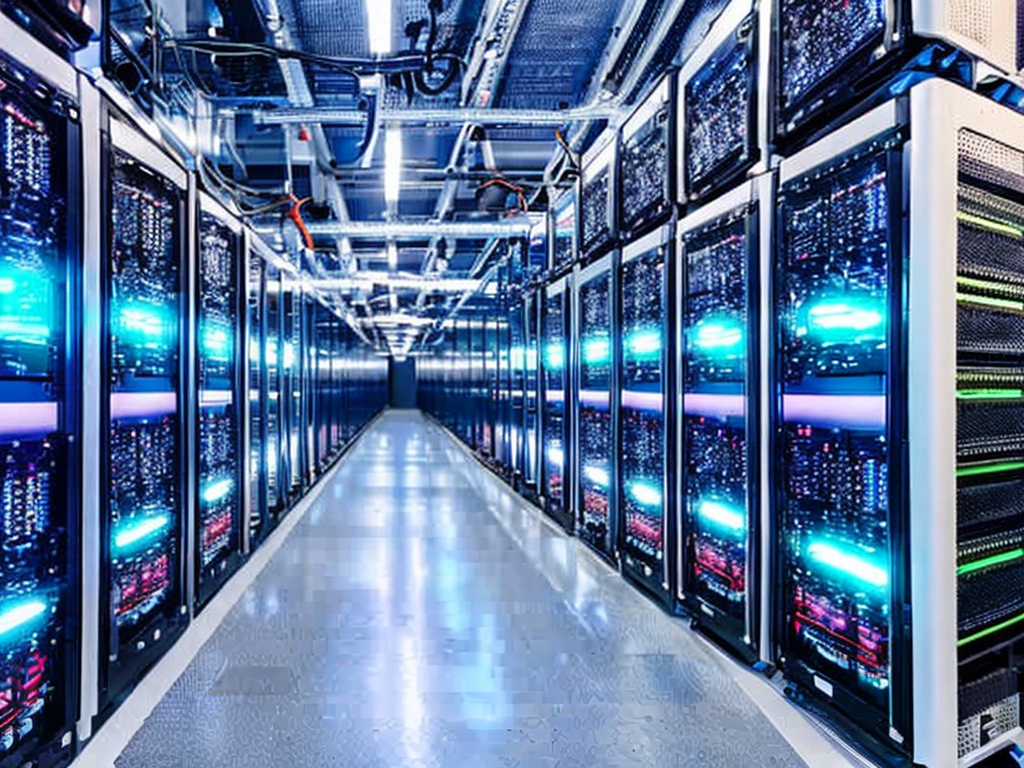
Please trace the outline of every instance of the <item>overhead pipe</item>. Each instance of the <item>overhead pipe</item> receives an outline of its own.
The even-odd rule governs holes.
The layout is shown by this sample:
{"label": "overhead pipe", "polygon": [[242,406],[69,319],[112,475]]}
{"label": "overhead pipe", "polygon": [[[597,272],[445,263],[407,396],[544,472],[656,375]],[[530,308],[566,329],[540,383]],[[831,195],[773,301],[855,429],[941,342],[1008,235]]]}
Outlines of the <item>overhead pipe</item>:
{"label": "overhead pipe", "polygon": [[[385,124],[453,125],[467,123],[493,127],[508,126],[559,126],[571,123],[598,120],[612,120],[619,112],[615,104],[597,103],[563,110],[475,108],[469,107],[448,109],[432,108],[398,108],[378,109],[378,120]],[[270,110],[255,110],[251,116],[256,125],[283,125],[315,123],[339,126],[365,125],[366,113],[353,109],[322,107],[301,107]]]}
{"label": "overhead pipe", "polygon": [[[527,215],[500,219],[490,219],[474,221],[428,221],[422,222],[392,221],[315,221],[306,223],[311,235],[385,240],[390,239],[418,239],[438,237],[449,237],[457,239],[467,239],[512,238],[528,236],[533,223]],[[279,225],[261,225],[256,230],[263,234],[275,234],[279,232]]]}

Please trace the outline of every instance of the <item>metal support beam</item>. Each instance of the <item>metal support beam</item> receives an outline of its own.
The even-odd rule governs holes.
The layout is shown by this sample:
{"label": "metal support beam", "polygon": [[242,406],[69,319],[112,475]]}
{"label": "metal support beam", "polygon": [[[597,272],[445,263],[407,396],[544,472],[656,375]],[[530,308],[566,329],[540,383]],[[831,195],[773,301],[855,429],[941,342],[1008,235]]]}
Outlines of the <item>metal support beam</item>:
{"label": "metal support beam", "polygon": [[[464,123],[471,123],[483,126],[560,126],[577,122],[606,119],[611,120],[619,113],[614,104],[602,103],[563,110],[468,108],[438,109],[434,108],[387,109],[378,111],[378,119],[382,124],[429,125],[456,125]],[[358,110],[322,107],[306,107],[271,110],[257,110],[252,113],[253,121],[259,125],[283,125],[315,123],[340,126],[351,125],[364,126],[366,114]]]}
{"label": "metal support beam", "polygon": [[[343,221],[307,222],[308,231],[313,235],[385,240],[390,239],[427,239],[435,237],[448,237],[459,239],[513,238],[529,236],[533,221],[527,216],[459,222],[437,221],[416,222],[394,221]],[[280,232],[280,225],[257,226],[258,233],[272,235]]]}

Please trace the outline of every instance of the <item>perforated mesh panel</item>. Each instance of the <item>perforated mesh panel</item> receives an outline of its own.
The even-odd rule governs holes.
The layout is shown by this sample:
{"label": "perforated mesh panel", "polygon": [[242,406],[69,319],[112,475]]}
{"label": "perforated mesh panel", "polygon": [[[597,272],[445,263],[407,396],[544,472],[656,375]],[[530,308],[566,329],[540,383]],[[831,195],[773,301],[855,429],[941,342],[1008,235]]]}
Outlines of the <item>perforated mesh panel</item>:
{"label": "perforated mesh panel", "polygon": [[990,48],[993,43],[992,37],[993,23],[993,5],[991,0],[948,0],[947,9],[947,18],[950,28],[967,38],[976,42],[986,48]]}
{"label": "perforated mesh panel", "polygon": [[996,521],[1016,516],[1024,520],[1024,480],[1012,480],[1003,482],[974,486],[964,486],[958,489],[957,504],[958,525],[967,526]]}
{"label": "perforated mesh panel", "polygon": [[1017,192],[1024,194],[1024,152],[1013,148],[989,138],[968,130],[961,130],[958,135],[959,168],[962,179],[964,175],[984,182],[996,184]]}
{"label": "perforated mesh panel", "polygon": [[976,307],[977,306],[960,304],[957,309],[957,338],[958,350],[962,352],[983,353],[998,355],[1024,355],[1024,314],[1018,312]]}
{"label": "perforated mesh panel", "polygon": [[1020,721],[1020,694],[1014,694],[983,712],[962,721],[958,731],[958,757],[962,757],[982,747],[982,719],[983,715],[991,717],[992,722],[986,724],[985,731],[988,737],[992,738],[1008,732],[1016,728]]}
{"label": "perforated mesh panel", "polygon": [[957,406],[957,446],[959,455],[972,454],[990,445],[997,448],[1010,441],[1024,441],[1024,400],[986,401],[960,400]]}

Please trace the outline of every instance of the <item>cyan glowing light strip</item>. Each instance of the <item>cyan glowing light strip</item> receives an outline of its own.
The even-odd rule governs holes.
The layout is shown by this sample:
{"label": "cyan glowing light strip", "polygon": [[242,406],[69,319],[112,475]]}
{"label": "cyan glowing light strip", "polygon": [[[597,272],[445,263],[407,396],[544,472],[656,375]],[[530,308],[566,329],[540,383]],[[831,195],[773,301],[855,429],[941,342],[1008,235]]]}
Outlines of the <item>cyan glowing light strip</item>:
{"label": "cyan glowing light strip", "polygon": [[958,211],[957,216],[958,220],[993,232],[1006,235],[1017,238],[1024,238],[1024,229],[983,217],[975,215],[962,211]]}
{"label": "cyan glowing light strip", "polygon": [[115,548],[124,548],[140,541],[160,531],[168,525],[170,519],[166,514],[145,518],[118,533],[114,541]]}
{"label": "cyan glowing light strip", "polygon": [[12,278],[2,277],[0,280],[0,294],[6,294],[13,293],[16,287],[16,283]]}
{"label": "cyan glowing light strip", "polygon": [[550,447],[546,449],[546,457],[549,462],[562,466],[564,461],[564,451],[560,448]]}
{"label": "cyan glowing light strip", "polygon": [[583,360],[587,363],[599,363],[606,362],[610,359],[611,345],[607,339],[600,338],[586,341],[583,345]]}
{"label": "cyan glowing light strip", "polygon": [[876,308],[839,301],[837,302],[823,302],[809,309],[808,314],[810,323],[817,328],[823,330],[853,330],[860,331],[879,326],[884,322],[884,315]]}
{"label": "cyan glowing light strip", "polygon": [[162,319],[152,312],[135,308],[127,308],[121,311],[120,319],[125,330],[137,331],[145,335],[156,336],[161,335],[164,330],[164,324]]}
{"label": "cyan glowing light strip", "polygon": [[46,340],[51,334],[51,329],[47,325],[39,323],[30,323],[14,319],[5,319],[0,319],[0,335],[14,337]]}
{"label": "cyan glowing light strip", "polygon": [[889,581],[887,571],[871,563],[859,556],[842,550],[830,544],[822,542],[812,542],[808,548],[808,555],[815,561],[876,587],[885,587]]}
{"label": "cyan glowing light strip", "polygon": [[743,340],[743,329],[738,323],[725,321],[716,321],[697,326],[694,342],[695,346],[704,350],[729,348],[739,345]]}
{"label": "cyan glowing light strip", "polygon": [[698,516],[705,520],[719,525],[735,533],[741,534],[746,531],[746,520],[744,515],[739,511],[727,505],[715,500],[704,500],[699,503],[696,511]]}
{"label": "cyan glowing light strip", "polygon": [[627,341],[627,347],[631,353],[638,355],[647,355],[660,353],[662,346],[662,341],[661,334],[656,331],[651,332],[642,332],[632,335]]}
{"label": "cyan glowing light strip", "polygon": [[233,486],[233,481],[229,479],[225,479],[213,483],[202,492],[202,498],[205,503],[214,503],[222,499],[229,494]]}
{"label": "cyan glowing light strip", "polygon": [[47,609],[46,603],[38,600],[30,600],[0,613],[0,637],[15,630],[42,615]]}
{"label": "cyan glowing light strip", "polygon": [[962,575],[993,566],[1010,562],[1024,557],[1024,548],[1018,548],[1018,549],[984,558],[980,560],[965,564],[957,568],[957,576]]}
{"label": "cyan glowing light strip", "polygon": [[604,488],[608,488],[610,480],[608,472],[606,470],[596,467],[588,466],[584,468],[583,474],[586,478],[595,484]]}
{"label": "cyan glowing light strip", "polygon": [[203,342],[205,350],[209,353],[225,353],[228,349],[229,335],[222,329],[214,328],[205,330],[203,337]]}
{"label": "cyan glowing light strip", "polygon": [[662,503],[662,494],[655,488],[645,483],[637,482],[630,485],[630,494],[638,503],[649,506],[660,506]]}
{"label": "cyan glowing light strip", "polygon": [[565,359],[564,348],[561,343],[553,343],[546,346],[544,352],[544,365],[548,368],[553,370],[560,369],[564,366]]}

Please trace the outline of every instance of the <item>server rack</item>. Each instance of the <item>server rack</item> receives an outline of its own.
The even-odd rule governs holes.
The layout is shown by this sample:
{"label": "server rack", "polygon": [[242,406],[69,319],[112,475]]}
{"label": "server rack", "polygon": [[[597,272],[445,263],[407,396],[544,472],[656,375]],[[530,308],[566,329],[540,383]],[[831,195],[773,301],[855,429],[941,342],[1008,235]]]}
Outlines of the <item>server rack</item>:
{"label": "server rack", "polygon": [[[952,50],[959,50],[1006,73],[1017,73],[1022,67],[1023,35],[1017,18],[1021,12],[1014,0],[854,0],[840,4],[819,3],[812,0],[774,0],[774,16],[776,20],[774,133],[778,142],[797,141],[807,125],[832,119],[876,89],[884,79],[924,52],[912,66],[937,73],[947,67]],[[935,54],[925,52],[930,45]]]}
{"label": "server rack", "polygon": [[614,481],[617,476],[616,434],[617,430],[617,384],[615,374],[618,350],[613,322],[615,304],[614,281],[619,255],[615,251],[576,273],[574,283],[574,338],[578,340],[574,352],[576,376],[575,433],[575,479],[576,529],[580,538],[610,562],[616,560],[618,536],[616,515],[617,489]]}
{"label": "server rack", "polygon": [[681,405],[677,431],[679,464],[677,521],[679,549],[677,556],[679,602],[699,625],[751,664],[771,652],[767,638],[770,621],[766,603],[770,595],[770,536],[767,433],[761,420],[767,409],[767,321],[771,316],[766,282],[770,272],[774,192],[774,176],[767,174],[744,183],[680,221],[678,228],[678,401]]}
{"label": "server rack", "polygon": [[531,500],[536,501],[540,491],[538,480],[540,476],[539,460],[541,443],[540,432],[540,389],[541,385],[539,359],[539,311],[541,295],[534,287],[525,291],[523,297],[524,332],[523,391],[523,409],[522,489],[525,496]]}
{"label": "server rack", "polygon": [[[0,55],[0,314],[0,519],[0,637],[0,767],[40,763],[57,766],[69,763],[72,754],[79,685],[80,501],[81,287],[81,135],[76,90],[62,90],[8,56]],[[66,74],[62,66],[47,76]]]}
{"label": "server rack", "polygon": [[248,542],[247,551],[254,549],[264,540],[272,528],[268,501],[267,408],[268,393],[265,351],[267,346],[266,299],[266,265],[259,251],[260,240],[250,230],[246,230],[247,277],[246,284],[247,312],[246,329],[247,335],[248,405],[247,434],[249,462],[248,466],[249,500]]}
{"label": "server rack", "polygon": [[901,447],[905,437],[905,321],[902,213],[903,185],[902,154],[905,137],[892,109],[889,128],[847,142],[864,124],[857,122],[781,165],[773,293],[776,355],[774,389],[775,518],[779,534],[777,555],[777,638],[784,672],[809,702],[817,698],[888,747],[901,751],[910,735],[910,635],[906,620],[909,602],[908,521]]}
{"label": "server rack", "polygon": [[265,460],[267,509],[270,526],[274,527],[280,521],[287,507],[287,483],[288,472],[285,461],[286,449],[285,415],[283,409],[283,365],[283,281],[281,269],[269,260],[265,263],[264,280],[264,291],[266,297],[264,343],[261,356],[266,379],[265,388]]}
{"label": "server rack", "polygon": [[[1021,626],[1019,534],[1021,527],[1021,467],[1020,393],[1015,382],[1024,359],[1017,330],[1023,316],[1021,254],[1024,225],[1024,116],[944,82],[929,82],[912,91],[910,103],[911,139],[908,163],[910,223],[908,402],[911,600],[913,608],[914,760],[935,768],[971,764],[1019,734]],[[956,600],[935,600],[935,594],[956,595]]]}
{"label": "server rack", "polygon": [[671,486],[674,447],[669,440],[673,412],[669,350],[674,349],[670,274],[673,270],[671,227],[665,226],[624,247],[618,271],[617,323],[614,337],[620,339],[616,360],[618,403],[616,451],[615,513],[618,549],[625,577],[666,602],[671,598],[672,509],[674,502]]}
{"label": "server rack", "polygon": [[579,229],[577,212],[578,202],[577,186],[573,186],[563,191],[552,200],[550,211],[548,240],[550,245],[549,270],[554,277],[563,274],[577,261],[580,252],[579,241]]}
{"label": "server rack", "polygon": [[510,464],[510,477],[512,485],[521,492],[524,486],[526,442],[525,430],[526,422],[526,348],[527,343],[526,310],[526,300],[517,284],[513,282],[509,289],[508,336],[510,345],[508,358],[510,398],[509,422]]}
{"label": "server rack", "polygon": [[196,399],[192,409],[197,448],[191,466],[197,480],[193,493],[196,538],[195,605],[199,611],[241,564],[243,531],[242,501],[244,497],[242,440],[243,368],[239,363],[244,353],[245,327],[240,285],[244,255],[241,223],[205,193],[199,196],[198,244],[195,262],[197,311],[195,324],[197,341],[194,369]]}
{"label": "server rack", "polygon": [[630,242],[661,224],[672,216],[676,197],[676,127],[676,98],[677,76],[673,73],[663,77],[623,124],[619,153],[619,203],[621,207],[618,216],[621,242]]}
{"label": "server rack", "polygon": [[618,132],[607,128],[583,156],[580,190],[580,253],[586,260],[598,256],[614,244],[616,236],[616,185]]}
{"label": "server rack", "polygon": [[772,38],[771,1],[732,0],[715,22],[710,31],[680,72],[677,98],[678,130],[677,144],[682,154],[677,181],[680,203],[691,204],[707,200],[734,186],[749,172],[765,169],[769,161],[770,93],[770,42]]}
{"label": "server rack", "polygon": [[568,275],[543,288],[540,311],[540,397],[542,410],[540,424],[540,480],[542,505],[547,514],[568,531],[574,530],[573,504],[571,454],[571,397],[569,361],[570,357],[570,298],[572,294],[572,279]]}
{"label": "server rack", "polygon": [[100,444],[102,495],[101,539],[104,547],[101,576],[100,722],[126,696],[142,674],[166,651],[188,623],[187,550],[190,508],[183,468],[188,466],[186,425],[189,421],[189,376],[185,342],[191,331],[187,315],[188,274],[185,259],[187,173],[156,146],[117,117],[111,115],[106,138],[107,231],[103,307],[105,329],[101,422],[107,426]]}

